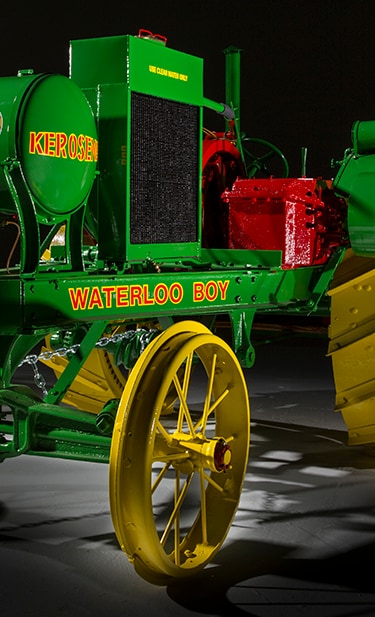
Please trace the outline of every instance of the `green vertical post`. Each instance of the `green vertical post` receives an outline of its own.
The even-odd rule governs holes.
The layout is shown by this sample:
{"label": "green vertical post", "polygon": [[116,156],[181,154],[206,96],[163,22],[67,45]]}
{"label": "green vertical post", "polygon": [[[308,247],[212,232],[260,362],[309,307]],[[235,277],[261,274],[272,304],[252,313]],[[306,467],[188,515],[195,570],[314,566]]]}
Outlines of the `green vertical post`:
{"label": "green vertical post", "polygon": [[225,58],[225,103],[234,109],[237,134],[240,135],[240,55],[241,49],[231,46],[224,50]]}

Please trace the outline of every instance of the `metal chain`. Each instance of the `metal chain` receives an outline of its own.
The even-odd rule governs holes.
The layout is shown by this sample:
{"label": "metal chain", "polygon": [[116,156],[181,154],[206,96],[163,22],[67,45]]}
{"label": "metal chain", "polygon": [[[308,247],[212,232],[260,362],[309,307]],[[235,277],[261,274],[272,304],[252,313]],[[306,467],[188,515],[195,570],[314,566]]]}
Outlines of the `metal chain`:
{"label": "metal chain", "polygon": [[[46,381],[44,377],[40,372],[38,368],[38,362],[41,360],[51,360],[54,356],[65,357],[69,354],[76,354],[80,346],[79,344],[75,344],[66,348],[60,348],[54,351],[50,350],[42,352],[38,355],[34,354],[30,354],[21,361],[18,367],[22,367],[25,363],[31,365],[34,373],[34,384],[43,391],[43,395],[45,396],[49,393],[46,387]],[[97,341],[95,347],[104,347],[111,343],[117,343],[124,339],[129,337],[129,330],[122,333],[116,333],[110,337],[104,336]],[[141,351],[143,351],[147,341],[146,336],[148,332],[147,330],[140,335]]]}
{"label": "metal chain", "polygon": [[46,386],[46,381],[43,375],[39,371],[37,363],[40,358],[35,354],[31,354],[25,358],[19,365],[20,366],[26,363],[30,364],[33,370],[34,374],[34,381],[35,385],[43,391],[43,395],[46,396],[48,392]]}

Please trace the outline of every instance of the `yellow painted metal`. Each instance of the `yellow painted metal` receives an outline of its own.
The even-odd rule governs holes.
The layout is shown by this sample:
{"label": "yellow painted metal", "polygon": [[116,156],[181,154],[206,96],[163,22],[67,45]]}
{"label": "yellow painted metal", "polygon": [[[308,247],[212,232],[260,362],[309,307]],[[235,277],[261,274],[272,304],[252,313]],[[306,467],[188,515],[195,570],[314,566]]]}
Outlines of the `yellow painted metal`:
{"label": "yellow painted metal", "polygon": [[348,429],[348,445],[375,443],[375,275],[374,260],[357,257],[349,250],[347,257],[342,262],[334,279],[332,288],[329,292],[331,299],[331,321],[329,329],[330,342],[328,352],[331,356],[336,392],[336,410],[341,412]]}
{"label": "yellow painted metal", "polygon": [[[238,506],[247,465],[249,445],[250,415],[247,387],[239,362],[230,347],[221,339],[197,322],[185,321],[173,325],[154,339],[139,358],[127,381],[117,414],[110,453],[110,494],[111,514],[118,541],[139,574],[153,583],[165,584],[169,579],[189,576],[202,569],[219,549],[227,534]],[[171,396],[175,401],[173,413],[163,414],[165,407],[169,407]],[[217,452],[222,452],[221,462],[225,470],[218,470]]]}
{"label": "yellow painted metal", "polygon": [[[77,376],[73,381],[63,400],[64,403],[95,414],[99,413],[102,409],[105,403],[114,398],[120,399],[122,395],[126,382],[126,378],[119,368],[113,364],[113,357],[102,348],[98,348],[93,350]],[[57,378],[61,375],[67,364],[67,359],[62,356],[55,355],[48,359],[40,359],[43,363],[51,368]],[[41,352],[52,351],[46,339],[46,346],[42,348]]]}

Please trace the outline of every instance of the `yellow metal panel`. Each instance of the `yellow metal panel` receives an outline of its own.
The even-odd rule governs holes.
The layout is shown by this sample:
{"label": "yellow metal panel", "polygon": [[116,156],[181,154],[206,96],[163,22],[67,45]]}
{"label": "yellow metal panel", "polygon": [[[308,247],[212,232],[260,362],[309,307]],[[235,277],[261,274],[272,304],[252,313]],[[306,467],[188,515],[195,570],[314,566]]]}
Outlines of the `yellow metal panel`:
{"label": "yellow metal panel", "polygon": [[328,352],[331,356],[336,392],[336,411],[340,411],[348,429],[348,445],[375,443],[375,271],[372,260],[357,257],[350,251],[340,266],[329,294],[331,298],[331,321],[329,329],[330,342]]}
{"label": "yellow metal panel", "polygon": [[335,288],[328,293],[331,295],[331,321],[329,331],[331,342],[330,351],[343,346],[354,340],[361,338],[375,331],[375,270],[371,270],[338,287]]}
{"label": "yellow metal panel", "polygon": [[361,387],[367,390],[371,388],[370,384],[375,381],[375,333],[372,334],[336,351],[332,355],[332,361],[335,378],[336,389],[337,393],[342,392],[349,391],[353,389],[357,391],[357,396],[360,396]]}
{"label": "yellow metal panel", "polygon": [[342,416],[348,428],[348,445],[359,445],[375,443],[375,430],[374,417],[375,403],[374,396],[366,400],[353,402],[353,404],[341,409]]}

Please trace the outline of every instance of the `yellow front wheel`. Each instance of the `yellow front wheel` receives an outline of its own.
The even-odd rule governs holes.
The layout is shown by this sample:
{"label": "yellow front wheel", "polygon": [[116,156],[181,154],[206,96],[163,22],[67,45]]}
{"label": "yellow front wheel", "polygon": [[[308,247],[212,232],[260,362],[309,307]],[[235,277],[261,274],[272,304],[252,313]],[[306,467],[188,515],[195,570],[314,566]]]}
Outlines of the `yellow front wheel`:
{"label": "yellow front wheel", "polygon": [[[199,323],[187,321],[175,324],[152,341],[138,360],[128,379],[121,399],[113,434],[110,458],[110,498],[112,519],[119,543],[141,576],[155,583],[165,584],[169,579],[191,575],[203,568],[220,548],[228,532],[238,506],[248,459],[250,416],[247,388],[238,360],[229,346]],[[163,414],[164,409],[170,406],[171,396],[175,402],[173,413]]]}

